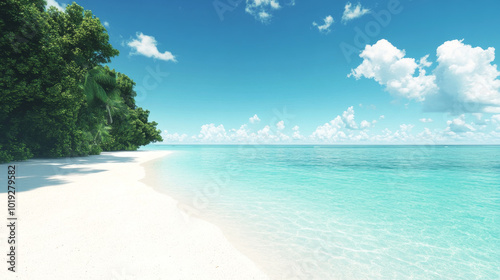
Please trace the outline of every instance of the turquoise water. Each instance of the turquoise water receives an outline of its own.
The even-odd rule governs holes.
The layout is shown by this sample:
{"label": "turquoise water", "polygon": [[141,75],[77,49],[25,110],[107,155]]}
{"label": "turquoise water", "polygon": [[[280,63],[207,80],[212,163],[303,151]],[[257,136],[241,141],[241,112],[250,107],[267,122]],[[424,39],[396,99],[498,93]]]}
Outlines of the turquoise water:
{"label": "turquoise water", "polygon": [[218,225],[237,248],[246,254],[275,279],[500,279],[500,146],[319,146],[163,146],[155,145],[144,149],[175,150],[172,155],[152,164],[156,174],[156,187],[181,202],[184,208]]}

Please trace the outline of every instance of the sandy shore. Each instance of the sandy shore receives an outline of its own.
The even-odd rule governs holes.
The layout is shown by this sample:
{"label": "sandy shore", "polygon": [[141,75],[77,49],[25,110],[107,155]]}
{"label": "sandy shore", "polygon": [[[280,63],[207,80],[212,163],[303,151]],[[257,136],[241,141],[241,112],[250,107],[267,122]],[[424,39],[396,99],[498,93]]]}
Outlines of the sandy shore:
{"label": "sandy shore", "polygon": [[148,151],[134,152],[117,152],[82,158],[41,160],[32,160],[15,164],[17,171],[17,232],[16,273],[9,272],[7,261],[8,246],[6,238],[8,234],[7,221],[7,164],[0,165],[0,177],[4,179],[0,193],[0,219],[0,250],[1,256],[0,279],[223,279],[267,279],[266,275],[257,268],[249,259],[234,248],[216,226],[187,214],[178,208],[177,201],[138,181],[144,177],[145,171],[141,164],[166,155],[170,152]]}

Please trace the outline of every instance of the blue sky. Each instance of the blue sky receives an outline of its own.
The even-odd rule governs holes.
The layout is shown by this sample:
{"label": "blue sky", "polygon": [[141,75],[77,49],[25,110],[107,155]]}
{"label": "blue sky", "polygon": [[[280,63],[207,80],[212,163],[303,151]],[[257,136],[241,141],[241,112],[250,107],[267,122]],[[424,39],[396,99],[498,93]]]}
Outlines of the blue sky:
{"label": "blue sky", "polygon": [[[391,0],[350,2],[346,1],[263,0],[167,1],[154,0],[146,3],[113,1],[79,0],[78,4],[92,11],[107,27],[112,45],[120,51],[120,56],[113,59],[110,67],[128,75],[137,83],[138,105],[151,111],[150,119],[158,122],[166,143],[228,143],[265,144],[269,143],[410,144],[481,143],[500,144],[500,83],[495,56],[500,46],[500,3],[494,0],[470,1]],[[50,2],[64,7],[69,1]]]}

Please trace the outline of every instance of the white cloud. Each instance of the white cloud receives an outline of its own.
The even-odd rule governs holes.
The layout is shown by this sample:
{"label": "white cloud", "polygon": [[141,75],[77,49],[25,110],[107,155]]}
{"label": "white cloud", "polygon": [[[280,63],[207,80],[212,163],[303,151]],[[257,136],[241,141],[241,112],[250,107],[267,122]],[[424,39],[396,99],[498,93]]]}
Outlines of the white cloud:
{"label": "white cloud", "polygon": [[138,33],[136,38],[126,44],[136,52],[130,54],[138,54],[143,55],[147,57],[151,57],[162,60],[167,61],[171,61],[176,62],[175,56],[171,52],[167,51],[163,53],[159,52],[156,39],[152,36],[145,35],[142,33]]}
{"label": "white cloud", "polygon": [[474,124],[477,125],[486,125],[491,121],[488,119],[484,119],[482,113],[472,113],[472,114],[475,118]]}
{"label": "white cloud", "polygon": [[340,115],[339,115],[329,122],[317,127],[315,131],[308,138],[314,141],[325,142],[335,142],[343,140],[350,141],[363,141],[368,139],[368,135],[365,130],[373,126],[377,123],[377,119],[370,122],[366,120],[361,121],[359,127],[355,120],[355,112],[352,105],[345,111]]}
{"label": "white cloud", "polygon": [[345,125],[340,116],[337,116],[336,118],[327,123],[321,126],[318,126],[314,132],[312,133],[311,138],[315,139],[316,140],[321,140],[325,141],[332,140],[336,137],[340,129],[345,126]]}
{"label": "white cloud", "polygon": [[415,125],[409,124],[401,124],[400,126],[400,130],[403,132],[407,132],[411,131],[414,126]]}
{"label": "white cloud", "polygon": [[[446,128],[431,130],[427,127],[419,132],[414,132],[415,125],[410,123],[404,123],[397,126],[392,130],[388,128],[384,128],[380,131],[371,128],[378,122],[364,120],[359,123],[359,129],[349,129],[346,121],[353,120],[349,117],[354,113],[348,109],[329,122],[319,126],[309,135],[302,135],[299,126],[293,126],[289,133],[284,133],[285,127],[283,120],[273,125],[266,125],[258,130],[251,129],[248,124],[243,124],[237,129],[226,130],[223,125],[206,124],[202,126],[199,134],[192,136],[186,134],[170,133],[165,130],[162,134],[165,143],[221,143],[262,144],[279,143],[283,144],[298,143],[345,143],[354,144],[362,142],[376,144],[442,144],[465,143],[469,144],[480,143],[498,144],[500,140],[500,114],[491,116],[487,125],[479,125],[475,122],[465,122],[469,115],[463,114],[446,122]],[[469,117],[478,118],[478,114]]]}
{"label": "white cloud", "polygon": [[287,135],[278,131],[277,134],[278,139],[279,137],[278,141],[284,142],[288,142],[290,140],[290,136]]}
{"label": "white cloud", "polygon": [[[310,138],[314,140],[325,141],[336,141],[349,138],[353,133],[352,131],[358,129],[358,126],[354,119],[355,117],[355,113],[352,105],[347,110],[343,112],[341,116],[339,115],[328,123],[317,127],[315,131],[311,134]],[[367,121],[362,121],[362,129],[366,128],[376,123],[376,121],[371,124]],[[343,131],[344,128],[347,131]]]}
{"label": "white cloud", "polygon": [[369,122],[365,120],[363,120],[360,124],[361,129],[365,129],[371,127],[372,124]]}
{"label": "white cloud", "polygon": [[261,121],[259,117],[258,117],[256,113],[253,117],[249,118],[250,123],[257,123]]}
{"label": "white cloud", "polygon": [[268,125],[267,124],[264,128],[258,131],[256,136],[258,136],[253,140],[256,141],[259,143],[266,143],[271,140],[276,140],[276,136],[274,134],[271,130],[271,127]]}
{"label": "white cloud", "polygon": [[276,125],[277,129],[279,130],[283,130],[285,128],[284,121],[279,121]]}
{"label": "white cloud", "polygon": [[421,122],[424,123],[430,123],[434,121],[430,118],[422,118],[418,120]]}
{"label": "white cloud", "polygon": [[[227,129],[222,125],[208,124],[202,125],[199,133],[191,137],[186,134],[170,133],[165,130],[162,135],[166,143],[218,143],[265,144],[278,143],[282,144],[301,143],[307,144],[320,143],[341,143],[354,144],[358,143],[383,144],[447,144],[460,143],[471,144],[480,143],[496,144],[500,143],[500,113],[486,118],[484,114],[462,114],[445,122],[446,128],[432,130],[426,127],[421,131],[415,131],[415,124],[405,123],[396,126],[377,129],[373,129],[378,120],[363,120],[358,123],[355,122],[355,113],[352,105],[330,121],[317,127],[311,134],[302,135],[298,125],[290,125],[290,129],[285,127],[285,120],[273,124],[257,127],[257,125],[244,124],[237,128]],[[421,122],[428,123],[433,120],[422,117]],[[469,123],[465,120],[470,118]]]}
{"label": "white cloud", "polygon": [[237,130],[233,129],[232,132],[234,133],[230,135],[230,137],[233,141],[240,142],[249,142],[251,135],[250,131],[248,129],[246,124],[244,124]]}
{"label": "white cloud", "polygon": [[281,8],[281,7],[278,0],[246,0],[246,6],[245,11],[256,18],[258,20],[264,23],[269,21],[272,16],[272,12]]}
{"label": "white cloud", "polygon": [[342,116],[342,120],[345,124],[345,127],[349,129],[357,129],[358,127],[355,121],[354,120],[354,111],[353,106],[352,106],[347,109],[347,110],[343,112]]}
{"label": "white cloud", "polygon": [[433,138],[433,134],[429,128],[424,128],[424,130],[417,135],[419,137],[417,138],[426,139],[431,139]]}
{"label": "white cloud", "polygon": [[108,28],[109,28],[110,24],[108,23],[110,22],[104,21],[103,25]]}
{"label": "white cloud", "polygon": [[295,140],[301,140],[305,138],[303,137],[305,136],[301,135],[299,125],[298,127],[297,125],[292,128],[293,132],[292,138]]}
{"label": "white cloud", "polygon": [[[382,39],[373,45],[367,45],[360,55],[363,61],[357,68],[352,70],[348,77],[353,76],[357,79],[363,77],[368,78],[372,78],[380,84],[385,86],[387,91],[396,96],[423,101],[426,95],[432,92],[436,89],[435,81],[435,76],[427,76],[425,70],[419,66],[413,58],[405,58],[405,50],[400,50],[395,47],[385,39]],[[422,64],[427,64],[425,56]],[[418,69],[418,76],[415,75]]]}
{"label": "white cloud", "polygon": [[333,17],[330,15],[329,15],[323,20],[324,22],[324,24],[322,25],[317,24],[319,23],[313,22],[312,24],[317,27],[319,31],[324,33],[328,33],[331,31],[330,28],[334,21]]}
{"label": "white cloud", "polygon": [[496,114],[498,115],[494,115],[491,117],[491,121],[495,124],[497,125],[496,130],[499,131],[500,131],[500,114]]}
{"label": "white cloud", "polygon": [[365,131],[360,131],[358,135],[352,135],[350,136],[351,140],[355,141],[356,142],[369,140],[370,137],[369,136]]}
{"label": "white cloud", "polygon": [[454,133],[462,133],[466,132],[475,131],[476,129],[471,125],[466,123],[465,120],[465,115],[463,114],[458,117],[450,121],[447,121],[447,125],[448,125],[447,129],[444,131],[450,131]]}
{"label": "white cloud", "polygon": [[64,7],[67,5],[63,4],[64,5],[59,4],[56,0],[47,0],[47,3],[46,8],[48,9],[50,7],[54,7],[61,11],[64,11]]}
{"label": "white cloud", "polygon": [[452,40],[444,43],[437,48],[437,59],[438,65],[434,71],[436,77],[436,83],[439,88],[437,94],[430,96],[424,104],[427,110],[432,111],[446,111],[455,113],[470,112],[500,112],[500,82],[497,78],[500,74],[496,65],[492,64],[495,58],[495,49],[491,47],[485,50],[479,47],[473,47],[458,40]]}
{"label": "white cloud", "polygon": [[201,130],[198,136],[199,139],[206,142],[224,142],[229,140],[229,138],[223,125],[216,126],[212,123],[213,124],[206,124],[201,127]]}
{"label": "white cloud", "polygon": [[269,137],[271,132],[271,130],[270,126],[266,125],[265,127],[257,132],[257,136],[258,135],[262,137]]}
{"label": "white cloud", "polygon": [[414,137],[411,133],[411,131],[413,127],[413,125],[409,124],[402,124],[396,132],[391,136],[393,141],[398,141],[406,143],[413,142],[415,141]]}
{"label": "white cloud", "polygon": [[344,11],[342,18],[342,22],[345,24],[349,21],[362,16],[370,12],[370,10],[366,8],[363,8],[360,3],[353,7],[351,3],[347,2],[345,6]]}
{"label": "white cloud", "polygon": [[427,60],[429,56],[430,55],[426,55],[420,59],[419,62],[419,66],[423,68],[424,67],[430,67],[432,64],[432,62],[427,61]]}
{"label": "white cloud", "polygon": [[188,137],[188,135],[186,134],[181,134],[177,133],[169,134],[167,130],[164,130],[162,134],[163,140],[163,142],[169,143],[174,142],[184,142]]}
{"label": "white cloud", "polygon": [[429,76],[423,68],[431,66],[427,55],[421,58],[418,62],[413,58],[406,58],[404,50],[398,49],[383,38],[373,45],[367,45],[360,56],[364,60],[357,68],[352,70],[348,76],[353,76],[357,79],[362,77],[373,79],[385,87],[387,91],[393,95],[423,102],[425,111],[444,112],[450,112],[455,114],[480,112],[493,113],[500,112],[500,73],[493,62],[495,58],[494,48],[483,49],[479,47],[474,48],[458,40],[447,41],[437,48],[437,66]]}
{"label": "white cloud", "polygon": [[382,119],[385,119],[385,115],[382,115],[378,118]]}

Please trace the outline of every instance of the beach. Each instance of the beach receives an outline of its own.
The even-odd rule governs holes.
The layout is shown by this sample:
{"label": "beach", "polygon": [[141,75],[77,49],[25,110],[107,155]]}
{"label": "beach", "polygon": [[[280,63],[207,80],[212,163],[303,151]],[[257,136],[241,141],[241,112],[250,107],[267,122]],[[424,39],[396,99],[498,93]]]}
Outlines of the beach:
{"label": "beach", "polygon": [[141,182],[145,175],[143,163],[170,155],[168,151],[139,151],[135,152],[105,152],[98,156],[57,159],[39,159],[0,165],[6,179],[8,165],[16,165],[16,256],[15,273],[7,270],[8,243],[4,238],[8,236],[7,219],[7,186],[1,189],[0,207],[4,221],[0,227],[2,260],[0,279],[269,279],[266,275],[249,259],[230,244],[220,229],[214,225],[191,215],[179,208],[177,201],[166,195],[158,192]]}

